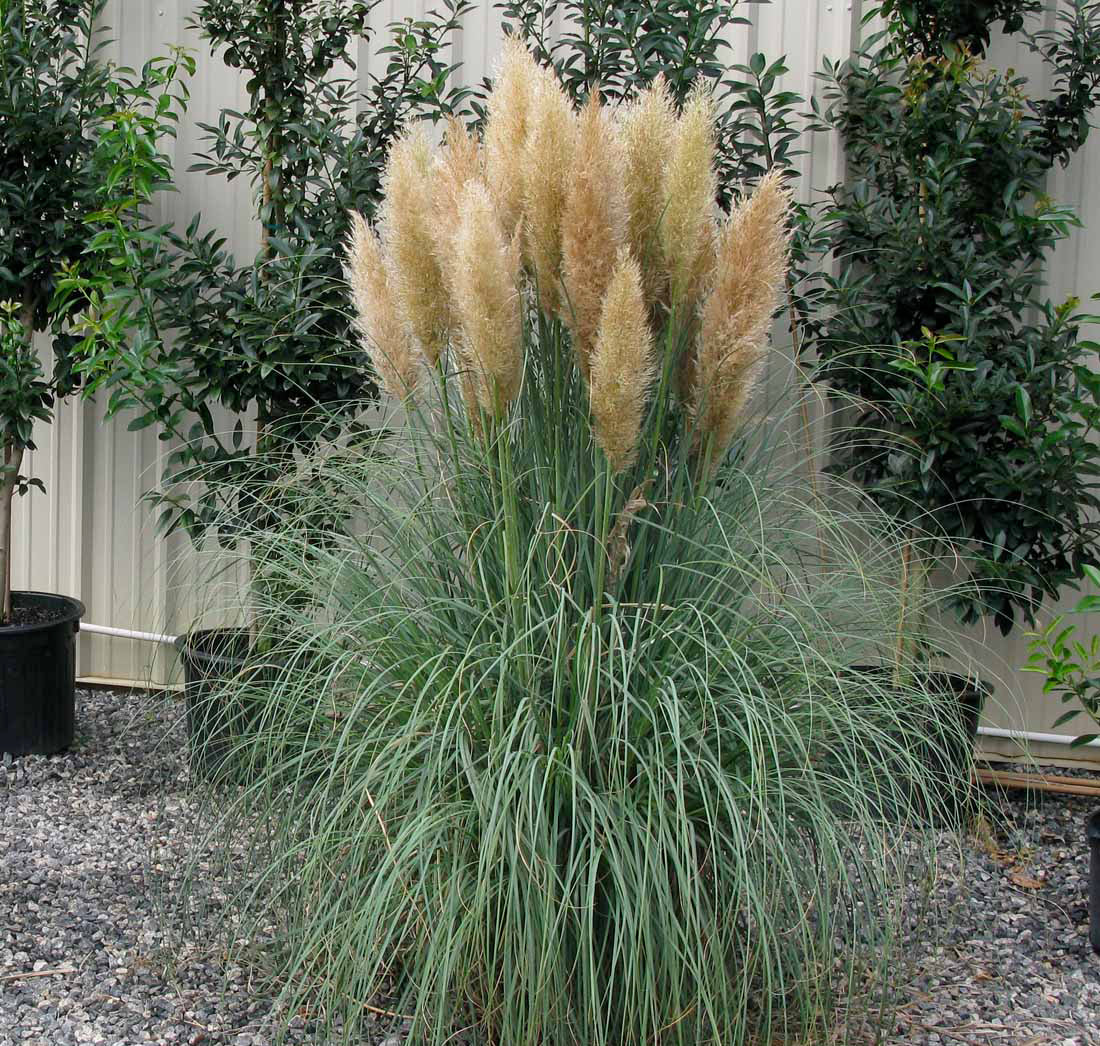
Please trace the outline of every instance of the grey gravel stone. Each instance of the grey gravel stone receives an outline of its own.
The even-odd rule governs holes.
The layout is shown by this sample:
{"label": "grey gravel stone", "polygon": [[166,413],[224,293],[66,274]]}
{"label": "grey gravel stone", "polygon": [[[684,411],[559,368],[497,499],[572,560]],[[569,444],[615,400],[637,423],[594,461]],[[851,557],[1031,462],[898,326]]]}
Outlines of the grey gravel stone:
{"label": "grey gravel stone", "polygon": [[[165,696],[83,692],[78,697],[78,740],[71,751],[53,757],[0,758],[0,1046],[270,1046],[277,1017],[270,1000],[254,992],[248,970],[226,964],[211,943],[203,950],[202,935],[179,934],[164,899],[182,881],[181,859],[190,853],[185,825],[196,807],[189,786],[179,700]],[[892,1046],[982,1044],[1006,1046],[1100,1046],[1100,960],[1088,948],[1086,817],[1100,800],[1013,792],[994,799],[988,832],[945,845],[932,900],[935,932],[923,931],[906,944],[913,974],[903,979],[903,1008],[886,1042]],[[296,1015],[288,1023],[287,1042],[320,1046],[323,1041],[309,1022]],[[377,1046],[400,1046],[405,1030],[371,1024]],[[222,898],[213,882],[205,901],[214,912]]]}
{"label": "grey gravel stone", "polygon": [[[931,926],[906,944],[914,968],[903,991],[906,999],[890,1044],[1004,1044],[1008,1046],[1100,1046],[1100,958],[1092,953],[1088,940],[1088,855],[1084,822],[1100,799],[1015,790],[990,794],[985,822],[959,845],[945,839],[934,892]],[[1100,778],[1090,772],[1045,768],[1052,775]],[[1036,771],[1035,766],[1004,769]]]}
{"label": "grey gravel stone", "polygon": [[[0,1046],[231,1046],[266,1046],[273,1041],[274,1018],[270,1001],[253,995],[240,968],[227,968],[210,943],[205,953],[173,926],[166,898],[180,882],[189,841],[184,827],[195,805],[186,764],[181,701],[170,696],[81,691],[77,700],[77,739],[72,749],[59,755],[5,758],[0,766]],[[288,1043],[322,1043],[316,1032],[299,1018],[289,1023]]]}

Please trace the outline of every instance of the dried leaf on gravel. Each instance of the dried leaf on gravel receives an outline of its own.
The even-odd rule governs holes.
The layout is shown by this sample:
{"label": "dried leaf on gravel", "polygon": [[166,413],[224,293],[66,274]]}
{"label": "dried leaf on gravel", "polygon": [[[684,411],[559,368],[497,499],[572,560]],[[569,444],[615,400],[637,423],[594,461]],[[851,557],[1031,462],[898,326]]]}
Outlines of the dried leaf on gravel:
{"label": "dried leaf on gravel", "polygon": [[1013,884],[1022,888],[1031,890],[1043,888],[1044,883],[1042,880],[1029,875],[1021,870],[1015,870],[1009,874],[1008,878]]}

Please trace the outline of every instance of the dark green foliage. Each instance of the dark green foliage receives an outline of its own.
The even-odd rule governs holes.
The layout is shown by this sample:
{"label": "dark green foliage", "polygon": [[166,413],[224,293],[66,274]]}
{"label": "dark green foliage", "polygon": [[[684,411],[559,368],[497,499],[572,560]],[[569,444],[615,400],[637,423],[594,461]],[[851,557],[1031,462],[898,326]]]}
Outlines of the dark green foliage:
{"label": "dark green foliage", "polygon": [[596,84],[606,99],[624,99],[663,73],[675,98],[682,101],[699,75],[718,82],[724,74],[721,34],[731,26],[748,24],[748,19],[734,13],[737,4],[686,0],[644,0],[626,5],[607,0],[506,0],[500,4],[508,31],[523,37],[541,64],[554,65],[565,88],[575,99],[584,99]]}
{"label": "dark green foliage", "polygon": [[1000,22],[1004,33],[1015,33],[1021,29],[1026,15],[1042,10],[1041,0],[884,0],[880,7],[884,15],[897,21],[899,38],[910,53],[927,53],[947,42],[958,43],[977,53],[983,52],[989,44],[994,24]]}
{"label": "dark green foliage", "polygon": [[1050,5],[1038,0],[884,0],[880,10],[894,21],[895,40],[910,57],[941,54],[947,48],[958,47],[980,56],[985,53],[996,25],[1006,34],[1024,33],[1030,45],[1042,54],[1052,73],[1052,96],[1027,102],[1041,124],[1041,152],[1066,164],[1087,136],[1089,114],[1100,99],[1100,25],[1097,21],[1095,0],[1074,0],[1066,7],[1060,5],[1054,17],[1054,28],[1032,32],[1027,29],[1028,17],[1043,13]]}
{"label": "dark green foliage", "polygon": [[[390,25],[386,69],[361,89],[354,75],[356,52],[378,0],[338,2],[271,0],[208,0],[195,10],[196,27],[227,64],[247,74],[248,105],[241,111],[224,109],[215,125],[203,125],[206,146],[193,168],[229,180],[246,179],[252,187],[260,250],[244,263],[230,253],[224,236],[196,215],[184,231],[144,226],[137,220],[115,228],[114,252],[124,240],[144,255],[142,264],[104,293],[135,295],[151,305],[156,336],[145,353],[130,353],[125,365],[100,379],[114,383],[114,406],[138,403],[143,409],[134,425],[161,424],[165,435],[182,437],[181,446],[168,457],[162,500],[165,525],[186,527],[197,540],[212,528],[218,538],[234,542],[247,519],[253,526],[279,512],[277,503],[254,494],[288,467],[295,452],[354,427],[354,415],[377,394],[368,365],[351,330],[340,260],[350,209],[371,215],[381,196],[380,173],[390,145],[410,118],[438,118],[462,105],[467,93],[448,85],[452,69],[443,56],[469,0],[443,0],[438,13]],[[228,434],[215,408],[242,415],[254,410],[260,424],[257,442],[247,439],[240,421]],[[197,490],[188,484],[200,470],[205,484]]]}
{"label": "dark green foliage", "polygon": [[95,146],[94,127],[109,96],[112,71],[95,57],[103,39],[93,28],[106,0],[75,0],[29,3],[24,0],[5,4],[0,9],[0,299],[21,303],[26,328],[37,330],[53,329],[57,354],[56,392],[63,396],[74,388],[64,324],[71,314],[52,305],[56,276],[62,264],[79,258],[89,237],[83,218],[95,208],[97,174],[91,162]]}
{"label": "dark green foliage", "polygon": [[[937,39],[916,49],[898,5],[891,5],[889,30],[844,64],[826,66],[832,102],[826,119],[842,133],[848,156],[848,183],[832,188],[827,228],[837,265],[804,313],[809,345],[816,349],[824,379],[856,404],[854,428],[841,432],[837,451],[839,467],[850,469],[886,509],[916,526],[929,528],[965,555],[976,589],[955,599],[964,622],[990,613],[1003,632],[1077,575],[1079,564],[1094,558],[1098,455],[1091,434],[1100,422],[1100,385],[1087,365],[1096,346],[1081,339],[1076,301],[1058,307],[1043,301],[1040,287],[1042,262],[1078,221],[1071,210],[1052,204],[1043,192],[1048,171],[1082,142],[1088,125],[1055,123],[1049,103],[1028,98],[1026,79],[990,69],[953,40]],[[1100,4],[1079,2],[1058,36],[1042,37],[1057,80],[1070,49],[1080,67],[1100,62]],[[1007,17],[1003,4],[988,18]]]}
{"label": "dark green foliage", "polygon": [[1083,144],[1088,134],[1090,115],[1100,101],[1100,6],[1093,0],[1074,0],[1069,10],[1058,10],[1056,28],[1037,32],[1031,38],[1031,43],[1043,57],[1052,73],[1053,96],[1033,103],[1035,113],[1042,125],[1042,150],[1044,154],[1065,164]]}
{"label": "dark green foliage", "polygon": [[[174,133],[177,114],[187,98],[179,79],[193,71],[193,61],[181,54],[153,59],[138,73],[100,61],[104,29],[96,28],[105,0],[71,0],[65,3],[7,5],[0,16],[0,299],[18,303],[20,323],[28,339],[34,330],[51,330],[55,360],[49,387],[51,396],[64,397],[79,387],[90,370],[102,378],[116,361],[111,353],[96,356],[81,329],[87,326],[87,296],[74,292],[75,285],[115,286],[120,272],[139,269],[148,256],[104,251],[102,227],[110,216],[135,218],[145,235],[150,229],[137,218],[156,192],[165,187],[170,173],[158,143]],[[96,299],[96,323],[112,325],[116,343],[148,335],[145,318],[133,304],[121,309],[118,297]],[[132,247],[139,253],[148,251],[147,242],[136,235]]]}

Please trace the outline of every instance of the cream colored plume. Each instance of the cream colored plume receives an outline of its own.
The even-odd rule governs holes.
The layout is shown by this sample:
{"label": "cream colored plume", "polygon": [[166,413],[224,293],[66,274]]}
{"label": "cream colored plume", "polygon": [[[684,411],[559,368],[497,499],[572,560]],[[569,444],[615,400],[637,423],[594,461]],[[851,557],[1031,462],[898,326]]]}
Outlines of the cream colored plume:
{"label": "cream colored plume", "polygon": [[437,251],[432,186],[435,167],[430,143],[421,124],[395,141],[391,149],[383,185],[385,195],[381,215],[382,234],[392,265],[392,273],[401,309],[411,331],[429,362],[434,364],[448,343],[451,324],[449,304]]}
{"label": "cream colored plume", "polygon": [[552,315],[559,311],[561,303],[562,224],[567,190],[567,178],[573,162],[577,131],[577,120],[569,100],[551,70],[540,68],[531,99],[531,123],[523,157],[524,255],[538,286],[540,306]]}
{"label": "cream colored plume", "polygon": [[345,262],[345,274],[350,286],[354,312],[354,326],[361,336],[364,347],[385,390],[399,400],[404,400],[416,390],[421,372],[421,363],[410,332],[401,312],[381,242],[377,234],[357,212],[351,212],[351,226]]}
{"label": "cream colored plume", "polygon": [[589,391],[595,441],[603,450],[614,472],[619,472],[634,460],[655,371],[655,361],[648,309],[643,292],[641,270],[626,248],[619,254],[602,306],[595,348],[591,360]]}
{"label": "cream colored plume", "polygon": [[491,194],[483,182],[474,180],[466,186],[461,201],[461,220],[454,242],[454,270],[452,276],[455,310],[459,320],[461,367],[473,384],[478,403],[483,411],[499,416],[518,394],[522,378],[522,320],[519,290],[520,258],[518,233],[509,240],[502,233]]}
{"label": "cream colored plume", "polygon": [[788,221],[791,199],[777,171],[764,177],[754,193],[731,214],[721,231],[712,289],[704,305],[694,393],[698,440],[708,441],[716,461],[730,442],[738,419],[760,375],[771,324],[786,275],[790,236]]}
{"label": "cream colored plume", "polygon": [[432,181],[432,205],[429,222],[435,245],[435,253],[441,265],[446,266],[459,223],[461,198],[468,183],[482,176],[482,156],[477,138],[468,132],[460,120],[453,115],[448,118],[444,141],[436,159]]}
{"label": "cream colored plume", "polygon": [[662,285],[666,280],[659,230],[666,204],[667,163],[676,128],[676,114],[663,74],[619,114],[619,132],[623,145],[625,193],[628,216],[628,239],[634,255],[641,265],[647,301],[651,303],[668,296]]}
{"label": "cream colored plume", "polygon": [[658,232],[662,255],[668,274],[670,302],[681,312],[692,309],[702,295],[706,278],[713,264],[717,228],[715,219],[717,184],[714,162],[716,149],[713,98],[701,78],[691,94],[676,124],[669,149],[663,195],[664,205]]}
{"label": "cream colored plume", "polygon": [[504,42],[498,72],[488,99],[484,141],[486,179],[498,211],[499,220],[504,228],[512,230],[521,219],[523,204],[522,164],[529,131],[533,88],[538,79],[538,66],[520,39],[509,35]]}
{"label": "cream colored plume", "polygon": [[566,299],[562,304],[562,316],[572,333],[577,363],[586,379],[589,373],[589,361],[595,342],[603,298],[615,267],[619,250],[626,241],[626,215],[622,182],[622,155],[619,140],[594,92],[579,117],[574,161],[568,175],[568,187],[562,224],[562,271]]}

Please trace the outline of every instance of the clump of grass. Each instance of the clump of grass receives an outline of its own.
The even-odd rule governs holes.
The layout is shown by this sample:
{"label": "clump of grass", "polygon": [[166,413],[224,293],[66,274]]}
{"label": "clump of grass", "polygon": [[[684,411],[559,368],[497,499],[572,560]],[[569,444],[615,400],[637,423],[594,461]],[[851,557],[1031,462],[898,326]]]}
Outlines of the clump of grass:
{"label": "clump of grass", "polygon": [[[252,860],[238,874],[234,914],[275,938],[269,956],[291,1008],[306,1006],[353,1035],[372,1006],[407,1016],[412,1041],[595,1046],[769,1042],[820,1032],[867,961],[886,961],[900,921],[895,898],[939,800],[920,748],[945,716],[940,697],[923,691],[896,641],[898,540],[881,517],[854,502],[843,512],[813,500],[781,463],[790,448],[748,410],[785,257],[786,193],[770,177],[734,216],[716,215],[699,193],[674,211],[683,244],[639,220],[629,178],[673,185],[675,177],[638,161],[600,163],[601,142],[622,158],[648,137],[630,120],[674,121],[677,155],[706,147],[709,100],[697,95],[676,115],[657,84],[635,111],[570,113],[572,162],[587,171],[581,190],[531,189],[531,92],[522,88],[528,57],[511,47],[502,92],[488,105],[487,156],[457,126],[433,163],[434,214],[383,216],[380,231],[358,228],[347,268],[367,346],[408,419],[380,453],[309,462],[308,479],[280,487],[285,528],[260,534],[249,550],[265,572],[258,619],[273,624],[261,663],[225,687],[253,716],[239,751],[245,785],[221,798],[212,838],[253,840]],[[585,260],[575,253],[598,225],[617,238],[597,308],[574,309],[569,284]],[[428,221],[440,274],[403,301],[396,229]],[[301,519],[342,519],[318,541]],[[884,998],[861,983],[856,1000],[872,1011]],[[691,185],[709,184],[696,156]],[[417,194],[391,190],[390,208]],[[447,301],[424,302],[429,285]]]}

